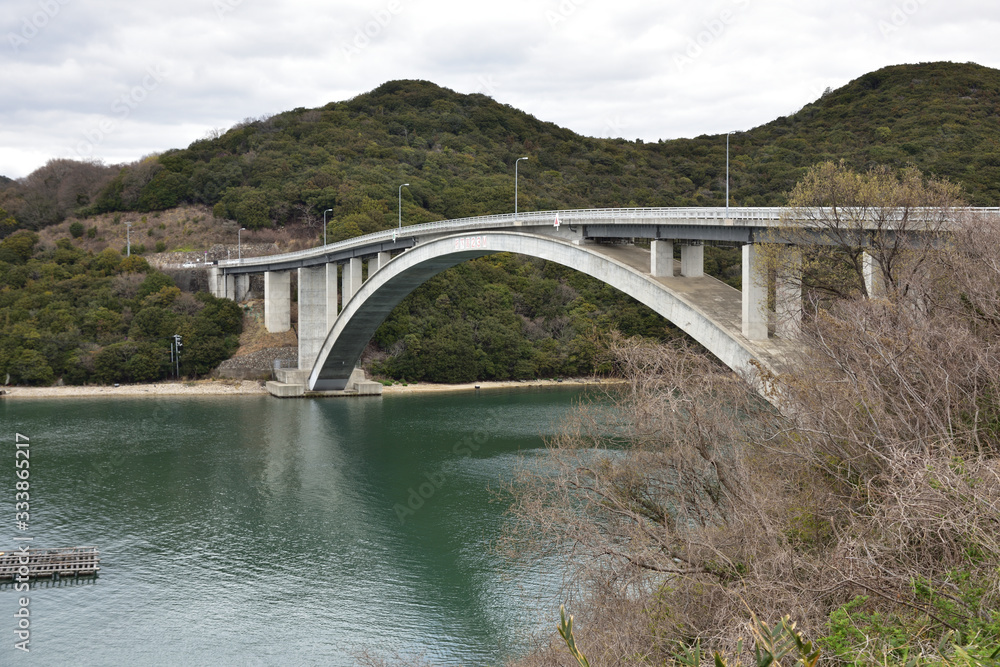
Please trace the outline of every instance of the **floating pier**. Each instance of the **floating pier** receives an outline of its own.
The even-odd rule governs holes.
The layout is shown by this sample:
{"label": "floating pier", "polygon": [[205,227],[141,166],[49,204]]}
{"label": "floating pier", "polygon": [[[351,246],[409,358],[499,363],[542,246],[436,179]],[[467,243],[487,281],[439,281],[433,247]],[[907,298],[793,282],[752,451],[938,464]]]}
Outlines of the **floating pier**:
{"label": "floating pier", "polygon": [[0,581],[9,581],[25,574],[21,568],[28,568],[27,578],[42,579],[68,577],[96,576],[99,571],[100,556],[97,547],[86,546],[67,548],[30,548],[25,551],[18,549],[0,552]]}

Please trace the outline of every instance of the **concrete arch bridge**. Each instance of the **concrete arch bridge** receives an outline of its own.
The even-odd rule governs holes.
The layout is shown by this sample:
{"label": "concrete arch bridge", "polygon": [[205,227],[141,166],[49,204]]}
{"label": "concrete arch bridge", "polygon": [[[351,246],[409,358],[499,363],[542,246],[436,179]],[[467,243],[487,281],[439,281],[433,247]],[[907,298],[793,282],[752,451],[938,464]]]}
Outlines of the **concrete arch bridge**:
{"label": "concrete arch bridge", "polygon": [[[291,271],[298,271],[298,369],[279,369],[278,381],[268,385],[274,395],[294,396],[318,392],[380,394],[381,384],[367,381],[357,365],[362,352],[379,325],[408,293],[436,274],[462,262],[494,253],[509,252],[541,258],[579,270],[624,292],[674,323],[735,371],[746,370],[754,359],[771,369],[780,369],[794,351],[788,335],[801,319],[801,292],[796,279],[768,284],[758,243],[773,240],[782,227],[810,225],[810,221],[793,219],[785,208],[633,208],[553,211],[478,217],[413,225],[293,253],[220,262],[209,267],[209,283],[214,295],[243,300],[248,292],[250,274],[264,273],[265,326],[271,333],[290,329]],[[704,242],[742,244],[743,292],[704,274]],[[767,311],[767,296],[773,288],[777,313]],[[650,239],[650,249],[634,245],[634,239]],[[674,261],[674,245],[680,245],[680,261]],[[876,283],[876,275],[865,276]]]}

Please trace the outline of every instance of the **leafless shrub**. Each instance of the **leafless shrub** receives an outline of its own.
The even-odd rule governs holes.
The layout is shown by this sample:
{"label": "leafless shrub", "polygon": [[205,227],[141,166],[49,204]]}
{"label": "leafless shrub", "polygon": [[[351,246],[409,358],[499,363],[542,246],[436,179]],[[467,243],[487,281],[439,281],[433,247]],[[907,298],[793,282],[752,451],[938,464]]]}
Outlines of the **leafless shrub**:
{"label": "leafless shrub", "polygon": [[[669,662],[678,646],[701,637],[703,646],[730,653],[746,631],[751,612],[768,621],[789,613],[809,637],[824,635],[831,612],[860,594],[869,597],[868,609],[913,620],[922,630],[910,640],[914,654],[934,655],[943,632],[964,627],[1000,603],[1000,219],[959,220],[948,241],[922,246],[920,257],[896,258],[898,286],[873,299],[858,290],[816,309],[801,325],[800,340],[811,352],[788,374],[763,378],[781,390],[782,416],[751,393],[747,382],[691,351],[614,338],[609,350],[627,384],[598,403],[581,406],[551,444],[543,466],[526,466],[514,490],[512,549],[533,553],[553,549],[569,555],[572,579],[585,593],[567,596],[580,623],[576,638],[594,664],[616,664],[626,655]],[[523,664],[567,664],[555,643]],[[861,648],[860,660],[882,660],[884,648],[874,639]]]}

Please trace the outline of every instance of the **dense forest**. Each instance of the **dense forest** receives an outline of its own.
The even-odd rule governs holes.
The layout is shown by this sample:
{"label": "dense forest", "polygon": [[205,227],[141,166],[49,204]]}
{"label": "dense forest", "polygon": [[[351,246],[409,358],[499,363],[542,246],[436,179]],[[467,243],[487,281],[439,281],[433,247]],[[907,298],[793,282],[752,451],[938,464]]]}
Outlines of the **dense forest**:
{"label": "dense forest", "polygon": [[[186,204],[209,205],[218,221],[232,220],[249,229],[310,226],[321,238],[323,211],[330,208],[328,237],[331,242],[396,225],[398,185],[409,183],[402,191],[403,224],[511,211],[514,161],[522,156],[518,194],[522,210],[620,206],[722,205],[725,200],[725,135],[649,142],[584,137],[479,94],[463,95],[423,81],[394,81],[350,100],[243,121],[227,131],[125,166],[55,160],[20,181],[0,181],[0,237],[103,213],[155,212]],[[916,166],[928,175],[960,182],[971,204],[996,205],[1000,186],[1000,71],[972,64],[934,63],[891,67],[865,75],[790,115],[731,137],[731,200],[733,205],[780,205],[809,166],[824,160],[843,160],[851,168]],[[593,324],[635,334],[670,336],[663,322],[630,300],[564,269],[515,258],[476,261],[445,274],[415,292],[377,334],[376,367],[391,376],[443,381],[585,373],[593,370],[588,351]],[[738,285],[737,254],[718,247],[711,255],[715,273]],[[444,349],[477,361],[443,369],[430,359]],[[37,327],[36,312],[0,313],[0,322],[26,316]],[[0,356],[0,372],[11,361]]]}
{"label": "dense forest", "polygon": [[168,275],[152,269],[142,256],[122,257],[117,250],[108,249],[95,256],[75,249],[69,240],[60,240],[54,249],[36,249],[37,234],[23,229],[0,241],[0,371],[7,384],[49,384],[58,379],[70,384],[156,381],[172,375],[170,341],[174,334],[182,335],[181,374],[189,377],[206,374],[235,351],[242,324],[242,310],[231,300],[218,299],[205,292],[183,294]]}

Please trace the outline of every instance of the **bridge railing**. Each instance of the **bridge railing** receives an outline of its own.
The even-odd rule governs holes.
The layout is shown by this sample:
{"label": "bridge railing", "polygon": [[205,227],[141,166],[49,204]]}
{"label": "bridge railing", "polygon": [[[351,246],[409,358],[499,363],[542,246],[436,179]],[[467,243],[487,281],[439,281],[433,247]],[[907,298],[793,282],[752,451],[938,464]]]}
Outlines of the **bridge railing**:
{"label": "bridge railing", "polygon": [[[737,227],[751,222],[756,226],[772,226],[787,222],[791,214],[802,222],[818,219],[829,213],[830,209],[812,209],[815,215],[804,215],[805,211],[781,207],[649,207],[637,208],[573,209],[553,211],[539,211],[470,217],[421,223],[377,232],[335,243],[300,251],[266,256],[266,263],[277,263],[317,257],[392,241],[399,237],[411,237],[453,231],[458,232],[526,226],[554,225],[556,218],[564,225],[584,224],[599,221],[603,224],[631,224],[644,221],[661,221],[665,224],[675,221],[699,224],[731,224]],[[218,261],[220,267],[252,266],[262,262],[263,256],[233,260]],[[979,212],[1000,214],[1000,207],[971,209]]]}

